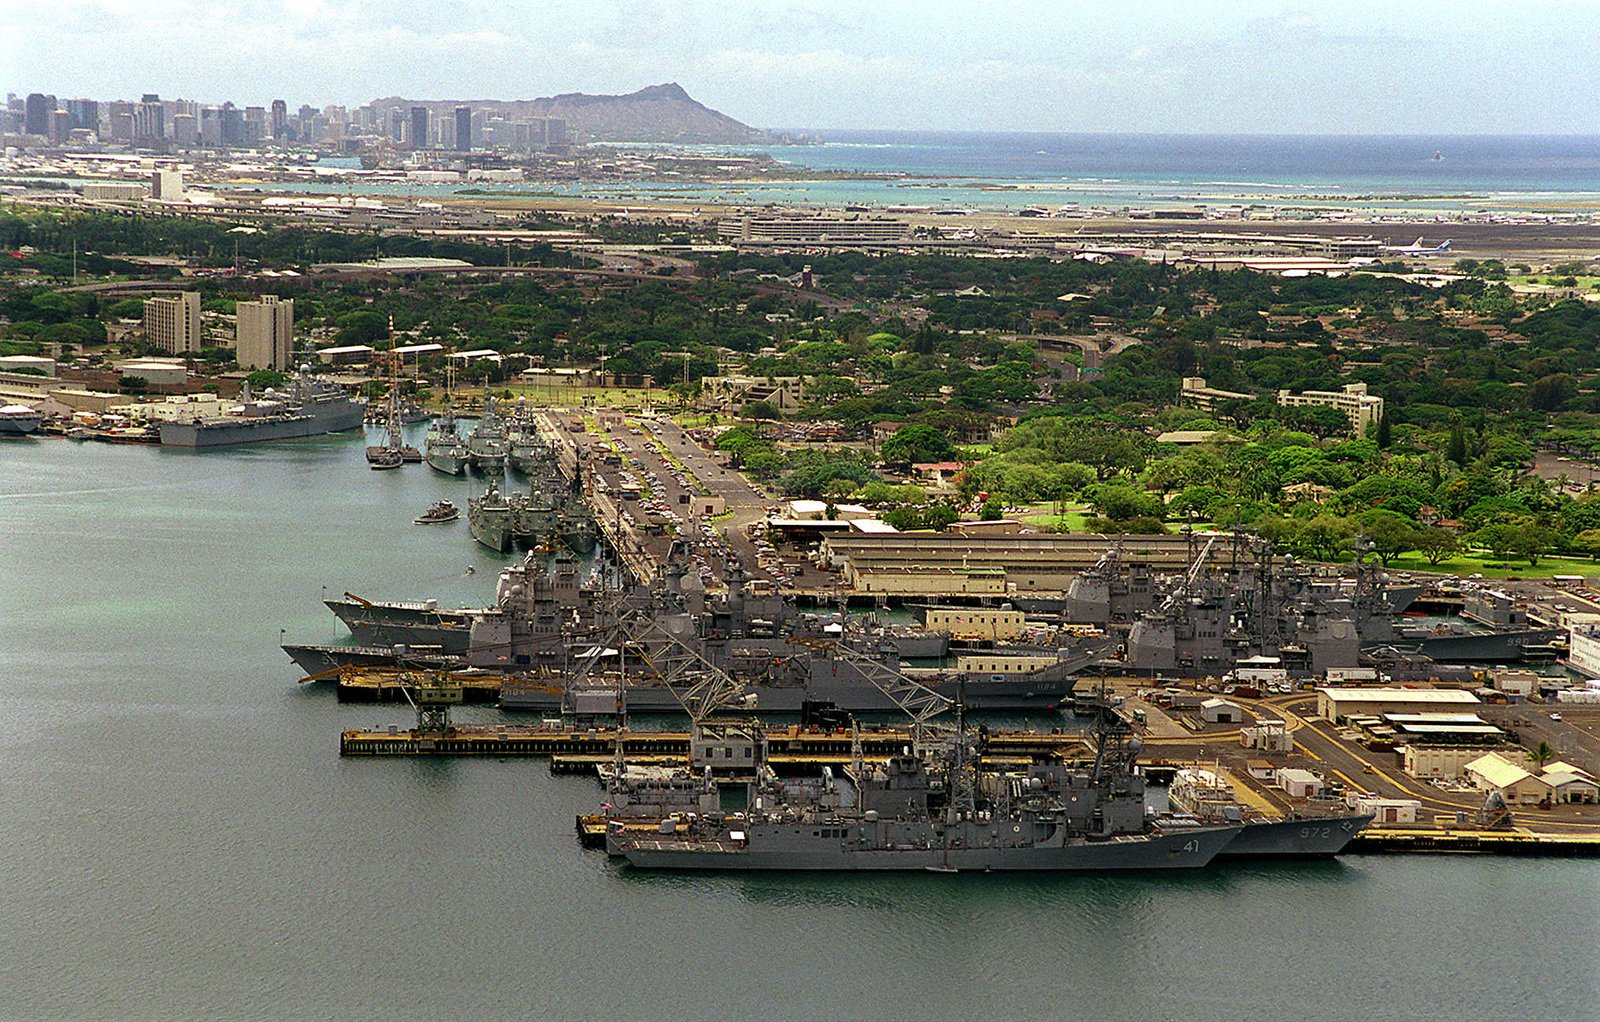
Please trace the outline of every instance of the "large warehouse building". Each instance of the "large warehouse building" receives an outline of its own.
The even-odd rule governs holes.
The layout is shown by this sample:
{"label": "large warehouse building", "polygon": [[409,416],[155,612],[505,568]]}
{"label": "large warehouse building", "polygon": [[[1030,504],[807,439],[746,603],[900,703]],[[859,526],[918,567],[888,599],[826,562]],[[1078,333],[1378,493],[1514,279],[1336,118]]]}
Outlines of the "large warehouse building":
{"label": "large warehouse building", "polygon": [[1445,712],[1479,706],[1480,700],[1468,691],[1396,688],[1357,688],[1323,687],[1317,689],[1317,712],[1321,716],[1339,723],[1350,716],[1381,716],[1385,714],[1419,714]]}

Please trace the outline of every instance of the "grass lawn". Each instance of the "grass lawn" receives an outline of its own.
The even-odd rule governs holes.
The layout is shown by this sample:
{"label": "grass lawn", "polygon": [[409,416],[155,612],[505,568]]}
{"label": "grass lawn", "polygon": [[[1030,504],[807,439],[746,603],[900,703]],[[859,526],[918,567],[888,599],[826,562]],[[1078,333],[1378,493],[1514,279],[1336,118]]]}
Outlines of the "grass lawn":
{"label": "grass lawn", "polygon": [[1600,284],[1600,276],[1590,275],[1577,275],[1573,277],[1575,285],[1556,284],[1554,281],[1566,280],[1565,276],[1554,274],[1540,274],[1530,276],[1512,275],[1508,276],[1506,283],[1512,286],[1546,286],[1561,289],[1574,286],[1580,289],[1593,289]]}
{"label": "grass lawn", "polygon": [[1093,513],[1087,506],[1067,508],[1065,515],[1054,514],[1052,503],[1048,502],[1030,505],[1024,513],[1016,516],[1022,523],[1040,526],[1058,526],[1064,524],[1070,531],[1079,532],[1086,531],[1086,521]]}
{"label": "grass lawn", "polygon": [[1530,565],[1523,560],[1502,561],[1480,552],[1472,552],[1443,560],[1437,565],[1431,565],[1420,555],[1410,554],[1392,559],[1388,567],[1389,571],[1411,571],[1463,575],[1480,574],[1486,577],[1547,577],[1558,574],[1600,576],[1600,565],[1588,558],[1541,556],[1537,565]]}
{"label": "grass lawn", "polygon": [[677,399],[667,390],[656,388],[606,388],[602,387],[509,383],[503,386],[496,386],[494,390],[508,389],[518,395],[526,395],[530,403],[543,407],[579,408],[585,405],[636,409],[647,405],[662,406],[676,403]]}

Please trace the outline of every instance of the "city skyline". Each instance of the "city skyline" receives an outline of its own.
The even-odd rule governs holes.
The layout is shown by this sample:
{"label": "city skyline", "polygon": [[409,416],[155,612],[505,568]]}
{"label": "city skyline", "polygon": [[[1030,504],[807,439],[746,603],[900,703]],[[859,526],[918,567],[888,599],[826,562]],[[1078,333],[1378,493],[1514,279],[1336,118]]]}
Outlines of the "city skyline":
{"label": "city skyline", "polygon": [[1568,3],[1497,14],[1440,3],[1411,4],[1396,12],[1366,1],[1329,10],[1263,1],[1171,9],[1151,3],[1124,4],[1113,14],[1030,3],[992,9],[957,3],[930,10],[892,2],[865,12],[836,3],[802,2],[774,11],[636,0],[598,10],[568,1],[512,10],[473,0],[419,7],[395,1],[241,0],[222,6],[189,0],[64,0],[46,30],[22,9],[0,10],[0,63],[9,68],[7,90],[112,99],[151,93],[242,105],[360,105],[385,95],[434,100],[524,99],[567,92],[626,93],[649,84],[675,80],[704,104],[759,128],[925,130],[1508,134],[1600,131],[1600,114],[1553,98],[1580,93],[1600,67],[1580,31],[1593,5]]}

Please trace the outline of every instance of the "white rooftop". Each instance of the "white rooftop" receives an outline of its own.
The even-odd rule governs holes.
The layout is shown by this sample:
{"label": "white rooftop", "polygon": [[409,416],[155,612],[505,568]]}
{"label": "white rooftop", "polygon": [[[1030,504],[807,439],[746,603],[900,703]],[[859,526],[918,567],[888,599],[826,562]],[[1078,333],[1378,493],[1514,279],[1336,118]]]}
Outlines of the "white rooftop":
{"label": "white rooftop", "polygon": [[1325,687],[1316,690],[1336,700],[1347,702],[1364,702],[1403,701],[1408,702],[1471,705],[1478,705],[1479,699],[1471,693],[1463,690],[1448,689],[1444,690],[1393,688],[1365,688]]}
{"label": "white rooftop", "polygon": [[1508,787],[1534,775],[1497,753],[1490,753],[1468,763],[1465,768],[1469,772],[1476,773],[1498,789]]}

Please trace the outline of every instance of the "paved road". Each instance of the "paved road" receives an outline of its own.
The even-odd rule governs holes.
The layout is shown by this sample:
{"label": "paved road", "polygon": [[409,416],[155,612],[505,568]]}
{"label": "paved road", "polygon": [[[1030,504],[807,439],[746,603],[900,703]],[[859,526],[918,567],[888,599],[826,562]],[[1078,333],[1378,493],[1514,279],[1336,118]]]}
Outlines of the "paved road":
{"label": "paved road", "polygon": [[[561,438],[583,452],[586,470],[614,516],[620,507],[629,547],[636,545],[655,565],[664,561],[675,534],[691,544],[697,575],[709,588],[719,588],[726,569],[726,557],[730,547],[754,576],[763,578],[754,544],[744,535],[743,526],[766,515],[766,498],[738,473],[721,467],[713,456],[670,420],[635,416],[607,410],[588,413],[569,411],[551,413]],[[691,515],[693,497],[706,494],[724,497],[731,515],[710,523]],[[633,482],[650,492],[638,500],[622,499],[624,482]],[[600,432],[573,432],[572,426],[598,426]]]}

